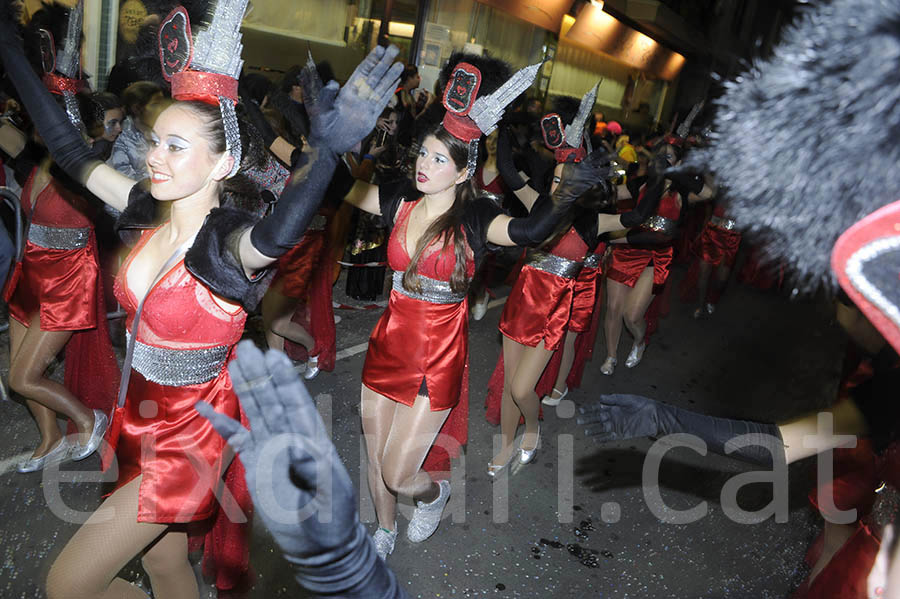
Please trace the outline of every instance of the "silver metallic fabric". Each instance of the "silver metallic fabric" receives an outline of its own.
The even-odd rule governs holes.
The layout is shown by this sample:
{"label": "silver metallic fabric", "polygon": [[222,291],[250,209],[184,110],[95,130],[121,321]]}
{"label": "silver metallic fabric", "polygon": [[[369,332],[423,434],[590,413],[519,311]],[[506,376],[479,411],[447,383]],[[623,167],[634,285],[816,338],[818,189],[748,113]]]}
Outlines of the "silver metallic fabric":
{"label": "silver metallic fabric", "polygon": [[66,113],[70,122],[81,131],[84,132],[84,127],[81,116],[77,99],[73,93],[65,90],[62,95],[63,97]]}
{"label": "silver metallic fabric", "polygon": [[421,292],[417,292],[405,289],[402,282],[404,272],[396,271],[393,274],[393,290],[414,299],[436,304],[454,304],[462,302],[466,298],[467,292],[458,293],[453,291],[450,287],[450,283],[433,279],[421,275],[417,275],[420,282]]}
{"label": "silver metallic fabric", "polygon": [[192,69],[225,75],[238,80],[243,65],[241,35],[240,28],[249,0],[217,0],[209,12],[212,16],[210,23],[194,35],[192,57],[190,67]]}
{"label": "silver metallic fabric", "polygon": [[467,178],[471,178],[475,173],[477,168],[478,150],[479,139],[473,139],[468,144],[467,167]]}
{"label": "silver metallic fabric", "polygon": [[641,226],[650,230],[664,233],[668,235],[674,235],[677,230],[677,221],[656,215],[655,215],[648,218]]}
{"label": "silver metallic fabric", "polygon": [[231,100],[220,95],[218,99],[224,127],[226,142],[226,150],[231,154],[234,159],[234,163],[228,177],[232,177],[237,173],[241,166],[242,152],[241,146],[240,131],[235,111],[234,105]]}
{"label": "silver metallic fabric", "polygon": [[603,255],[601,254],[592,253],[585,257],[583,264],[583,268],[588,268],[595,269],[599,267],[601,263]]}
{"label": "silver metallic fabric", "polygon": [[734,230],[736,227],[736,221],[732,219],[720,217],[714,215],[710,217],[709,223],[713,226],[722,229],[730,231]]}
{"label": "silver metallic fabric", "polygon": [[[177,349],[159,348],[135,340],[132,369],[140,373],[147,380],[161,385],[173,387],[200,384],[216,378],[224,366],[229,353],[229,346],[224,345],[200,349]],[[129,342],[131,334],[126,332]]]}
{"label": "silver metallic fabric", "polygon": [[67,250],[79,249],[86,246],[90,237],[90,228],[58,228],[45,226],[31,223],[28,232],[28,240],[35,245],[48,249]]}
{"label": "silver metallic fabric", "polygon": [[531,86],[543,61],[519,70],[499,88],[491,94],[477,98],[467,116],[477,125],[484,135],[488,135],[495,130],[499,121],[502,117],[506,107],[522,93]]}
{"label": "silver metallic fabric", "polygon": [[80,61],[82,41],[81,39],[82,33],[84,4],[83,0],[79,0],[69,12],[65,37],[61,48],[57,54],[56,70],[68,78],[73,79],[81,79]]}
{"label": "silver metallic fabric", "polygon": [[576,278],[583,266],[583,262],[564,258],[539,250],[529,250],[525,264],[534,268],[565,278]]}
{"label": "silver metallic fabric", "polygon": [[582,145],[582,141],[590,136],[585,134],[584,128],[594,106],[599,86],[603,78],[594,85],[594,87],[584,94],[581,100],[578,111],[572,122],[565,127],[565,143],[571,147],[578,148]]}

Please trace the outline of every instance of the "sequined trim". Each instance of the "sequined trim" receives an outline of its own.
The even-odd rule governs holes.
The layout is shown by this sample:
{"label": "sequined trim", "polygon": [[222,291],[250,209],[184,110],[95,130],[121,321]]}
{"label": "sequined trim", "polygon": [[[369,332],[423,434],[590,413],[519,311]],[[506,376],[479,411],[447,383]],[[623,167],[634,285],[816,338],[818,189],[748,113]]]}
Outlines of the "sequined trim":
{"label": "sequined trim", "polygon": [[68,250],[79,249],[86,246],[90,237],[90,228],[58,228],[45,226],[32,223],[29,228],[28,233],[28,240],[36,245],[47,249]]}
{"label": "sequined trim", "polygon": [[[184,386],[204,383],[217,377],[225,363],[230,347],[225,345],[199,349],[180,349],[160,348],[135,341],[132,368],[149,381],[166,386]],[[129,342],[131,334],[126,332]]]}
{"label": "sequined trim", "polygon": [[321,231],[325,231],[327,223],[327,218],[323,215],[318,214],[315,215],[307,228],[308,230]]}
{"label": "sequined trim", "polygon": [[736,221],[732,219],[720,217],[714,215],[710,217],[709,223],[713,226],[724,230],[733,231],[736,227]]}
{"label": "sequined trim", "polygon": [[402,283],[403,275],[403,271],[395,271],[393,274],[393,290],[414,299],[436,304],[453,304],[462,302],[466,297],[466,292],[458,293],[452,290],[449,282],[432,279],[418,274],[418,277],[420,282],[421,292],[410,291],[404,288]]}
{"label": "sequined trim", "polygon": [[565,278],[575,278],[582,268],[583,262],[564,258],[545,252],[537,250],[530,250],[527,257],[526,264],[534,268]]}
{"label": "sequined trim", "polygon": [[599,267],[601,263],[603,254],[592,253],[585,257],[583,265],[584,268],[588,268],[595,269]]}
{"label": "sequined trim", "polygon": [[642,225],[645,228],[650,230],[664,233],[669,235],[673,235],[676,233],[677,225],[677,221],[657,215],[655,215],[648,218]]}

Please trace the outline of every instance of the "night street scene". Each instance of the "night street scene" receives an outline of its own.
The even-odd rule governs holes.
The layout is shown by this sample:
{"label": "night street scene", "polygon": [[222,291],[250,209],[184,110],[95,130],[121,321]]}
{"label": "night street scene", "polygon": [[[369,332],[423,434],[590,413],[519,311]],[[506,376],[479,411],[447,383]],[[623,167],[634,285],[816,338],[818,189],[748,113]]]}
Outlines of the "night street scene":
{"label": "night street scene", "polygon": [[894,522],[900,506],[900,0],[764,0],[0,0],[0,409],[8,433],[0,447],[0,598],[498,597],[900,599],[900,551]]}

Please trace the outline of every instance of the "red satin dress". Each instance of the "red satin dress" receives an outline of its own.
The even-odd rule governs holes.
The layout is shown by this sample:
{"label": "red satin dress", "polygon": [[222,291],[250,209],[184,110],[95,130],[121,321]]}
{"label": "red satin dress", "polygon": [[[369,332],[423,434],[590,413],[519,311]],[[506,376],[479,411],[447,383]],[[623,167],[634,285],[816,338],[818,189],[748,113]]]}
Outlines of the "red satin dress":
{"label": "red satin dress", "polygon": [[[226,310],[216,302],[211,291],[186,271],[183,260],[173,267],[152,287],[144,304],[136,340],[153,360],[142,362],[146,376],[139,371],[137,347],[128,389],[124,418],[115,450],[119,471],[116,489],[142,474],[139,496],[138,521],[164,523],[189,522],[207,519],[217,512],[217,503],[213,492],[223,473],[222,456],[226,442],[192,406],[201,399],[211,404],[214,410],[240,420],[239,404],[226,366],[243,331],[247,315],[243,309]],[[133,333],[132,322],[139,301],[128,286],[128,273],[134,258],[158,229],[145,232],[121,268],[114,287],[115,295],[127,313],[126,327]],[[199,379],[213,376],[205,382],[177,384],[170,380],[189,376]],[[236,458],[229,472],[239,465]]]}
{"label": "red satin dress", "polygon": [[[500,332],[508,338],[528,347],[535,347],[542,342],[547,350],[555,351],[561,346],[571,317],[577,278],[560,276],[535,267],[526,261],[505,304],[499,326]],[[546,253],[581,264],[589,248],[574,228],[570,228]]]}
{"label": "red satin dress", "polygon": [[723,206],[718,203],[714,205],[712,218],[707,221],[695,247],[695,251],[703,261],[715,266],[722,265],[733,266],[740,244],[742,236],[734,227],[734,220],[727,217]]}
{"label": "red satin dress", "polygon": [[600,242],[592,255],[586,256],[585,263],[576,280],[573,299],[573,305],[568,330],[575,332],[582,333],[590,330],[592,317],[600,292],[600,287],[598,283],[602,274],[602,265],[600,261],[607,247],[605,242]]}
{"label": "red satin dress", "polygon": [[[361,382],[370,389],[395,401],[412,407],[424,381],[432,412],[455,408],[466,391],[465,377],[468,353],[468,301],[465,297],[457,303],[435,303],[411,297],[395,289],[391,291],[388,306],[371,334]],[[401,203],[387,246],[388,265],[396,273],[403,273],[412,259],[405,245],[408,219],[412,209],[421,200]],[[443,240],[437,240],[422,253],[417,272],[424,277],[445,282],[449,281],[455,264],[455,257],[452,245],[443,250]],[[470,280],[474,273],[474,257],[470,248],[467,253],[466,271]]]}
{"label": "red satin dress", "polygon": [[[628,286],[633,287],[645,269],[649,266],[654,268],[653,283],[656,288],[664,285],[668,277],[674,253],[672,244],[653,247],[641,247],[626,245],[613,245],[613,250],[607,273],[610,279]],[[671,222],[671,224],[677,223],[680,214],[679,197],[678,192],[670,191],[661,198],[657,211],[656,216]],[[645,192],[642,188],[638,201],[642,201]]]}
{"label": "red satin dress", "polygon": [[[92,221],[85,215],[90,213],[86,200],[64,188],[60,183],[53,179],[40,191],[35,200],[36,211],[32,216],[32,191],[37,168],[28,178],[21,195],[22,209],[33,218],[22,262],[13,274],[7,292],[10,316],[27,327],[35,313],[40,313],[41,329],[47,331],[70,331],[96,328],[98,323],[98,293],[99,271],[96,242]],[[53,250],[32,241],[41,237],[45,239],[42,243],[57,248]],[[61,249],[67,245],[72,249]]]}

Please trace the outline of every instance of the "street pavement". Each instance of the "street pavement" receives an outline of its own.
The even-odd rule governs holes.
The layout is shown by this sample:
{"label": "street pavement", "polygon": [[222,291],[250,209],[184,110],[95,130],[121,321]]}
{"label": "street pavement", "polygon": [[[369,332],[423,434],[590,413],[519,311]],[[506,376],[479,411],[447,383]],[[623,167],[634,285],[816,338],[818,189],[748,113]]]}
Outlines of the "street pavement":
{"label": "street pavement", "polygon": [[[433,597],[762,598],[787,596],[805,577],[804,553],[821,525],[805,499],[814,478],[815,462],[810,460],[789,466],[789,492],[778,496],[781,515],[755,523],[738,522],[723,506],[723,493],[738,484],[737,505],[748,512],[763,509],[774,499],[770,483],[739,484],[754,467],[682,446],[666,452],[659,469],[658,487],[642,485],[642,472],[653,443],[648,438],[600,446],[585,436],[575,420],[577,407],[604,393],[625,392],[644,395],[682,407],[720,416],[776,421],[827,405],[835,396],[845,340],[833,318],[831,306],[824,298],[788,299],[786,293],[760,291],[732,283],[714,316],[700,321],[691,319],[692,306],[679,303],[674,292],[671,311],[650,343],[642,363],[632,371],[622,365],[632,342],[625,332],[619,350],[619,367],[612,378],[598,372],[605,354],[602,331],[581,389],[572,391],[559,408],[544,409],[542,445],[535,462],[493,483],[485,472],[497,430],[485,421],[483,406],[488,381],[501,348],[497,326],[507,288],[494,289],[498,297],[483,320],[470,322],[470,411],[469,444],[453,471],[453,490],[446,516],[434,537],[414,545],[404,537],[411,506],[403,506],[397,547],[388,562],[411,597]],[[5,442],[0,447],[0,598],[39,597],[50,564],[76,529],[74,511],[88,512],[100,504],[99,458],[62,466],[67,475],[55,500],[53,485],[43,485],[41,473],[16,474],[14,457],[35,447],[38,434],[22,403],[0,402],[0,416],[6,424]],[[359,491],[361,520],[374,531],[374,514],[360,465],[364,457],[358,412],[360,380],[367,338],[382,310],[340,310],[337,328],[339,356],[335,371],[321,374],[307,385],[332,431],[333,441]],[[254,526],[251,559],[257,580],[250,597],[304,597],[260,522]],[[703,515],[688,524],[671,523],[677,511],[699,507]],[[144,578],[137,559],[125,569],[125,577]],[[360,305],[342,294],[343,278],[335,288],[335,301]],[[258,318],[248,327],[250,336],[260,340]],[[5,339],[0,360],[4,377],[8,371]],[[48,509],[48,504],[65,505],[72,513]]]}

